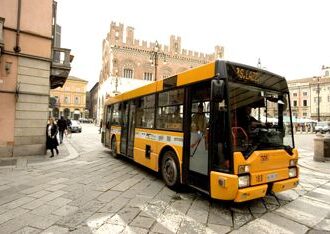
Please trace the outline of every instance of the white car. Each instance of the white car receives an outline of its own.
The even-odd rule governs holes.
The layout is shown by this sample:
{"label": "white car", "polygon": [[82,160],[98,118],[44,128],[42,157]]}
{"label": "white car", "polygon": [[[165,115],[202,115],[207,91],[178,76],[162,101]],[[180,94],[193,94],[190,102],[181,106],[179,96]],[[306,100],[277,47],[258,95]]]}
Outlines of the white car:
{"label": "white car", "polygon": [[330,134],[330,121],[325,121],[321,122],[318,122],[316,126],[315,127],[315,131],[318,132],[324,133],[329,132]]}
{"label": "white car", "polygon": [[70,128],[71,132],[82,132],[82,128],[79,121],[77,120],[71,120],[71,124]]}

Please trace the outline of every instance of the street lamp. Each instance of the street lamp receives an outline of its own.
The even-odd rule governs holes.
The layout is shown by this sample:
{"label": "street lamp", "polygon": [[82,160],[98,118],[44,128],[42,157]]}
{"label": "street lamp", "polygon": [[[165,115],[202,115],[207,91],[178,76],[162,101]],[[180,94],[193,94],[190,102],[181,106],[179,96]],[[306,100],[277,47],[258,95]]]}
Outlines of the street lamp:
{"label": "street lamp", "polygon": [[118,90],[119,82],[118,71],[116,68],[115,73],[115,87],[114,94],[115,96],[119,94]]}
{"label": "street lamp", "polygon": [[161,52],[161,47],[156,39],[155,45],[152,51],[151,52],[150,61],[155,68],[154,74],[155,72],[155,76],[154,80],[156,81],[157,80],[157,76],[158,62],[159,57],[162,57],[165,63],[166,61],[166,55],[162,50]]}

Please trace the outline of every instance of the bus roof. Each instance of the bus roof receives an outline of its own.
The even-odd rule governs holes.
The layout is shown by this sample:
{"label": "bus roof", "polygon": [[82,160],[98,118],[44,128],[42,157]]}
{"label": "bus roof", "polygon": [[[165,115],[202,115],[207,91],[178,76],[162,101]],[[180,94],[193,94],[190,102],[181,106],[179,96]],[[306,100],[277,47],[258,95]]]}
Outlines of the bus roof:
{"label": "bus roof", "polygon": [[[231,79],[243,83],[253,83],[257,84],[260,83],[265,85],[268,87],[274,87],[288,92],[287,84],[285,78],[283,77],[267,71],[246,65],[222,60],[217,60],[210,63],[191,69],[170,77],[166,78],[127,92],[111,97],[106,100],[106,105],[123,101],[165,90],[190,84],[209,79],[218,75],[223,79],[229,75]],[[256,73],[259,80],[256,83]]]}

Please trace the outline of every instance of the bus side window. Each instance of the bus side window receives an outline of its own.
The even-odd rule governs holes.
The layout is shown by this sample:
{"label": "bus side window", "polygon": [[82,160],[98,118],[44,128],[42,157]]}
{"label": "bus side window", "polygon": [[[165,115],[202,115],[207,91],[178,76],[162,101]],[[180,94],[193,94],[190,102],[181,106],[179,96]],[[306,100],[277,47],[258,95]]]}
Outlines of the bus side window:
{"label": "bus side window", "polygon": [[138,102],[137,106],[136,117],[136,125],[137,127],[146,128],[153,128],[154,126],[154,109],[155,111],[154,105],[155,99],[155,95],[150,95],[141,98],[136,102]]}

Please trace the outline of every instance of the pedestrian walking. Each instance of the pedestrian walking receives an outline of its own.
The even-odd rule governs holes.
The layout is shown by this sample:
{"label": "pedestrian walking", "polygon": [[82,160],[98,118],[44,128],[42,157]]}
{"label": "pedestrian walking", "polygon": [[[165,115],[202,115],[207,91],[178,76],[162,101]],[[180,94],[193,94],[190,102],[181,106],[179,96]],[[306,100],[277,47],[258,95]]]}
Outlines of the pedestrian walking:
{"label": "pedestrian walking", "polygon": [[58,121],[57,124],[59,132],[60,145],[61,143],[62,145],[63,140],[63,136],[65,131],[67,128],[67,122],[62,115],[61,117]]}
{"label": "pedestrian walking", "polygon": [[51,152],[51,156],[49,157],[54,157],[54,149],[55,149],[58,156],[59,152],[57,146],[59,145],[57,139],[58,128],[56,124],[55,124],[53,119],[52,118],[49,120],[49,124],[47,124],[46,131],[46,137],[47,135],[46,142],[46,149],[49,149]]}

